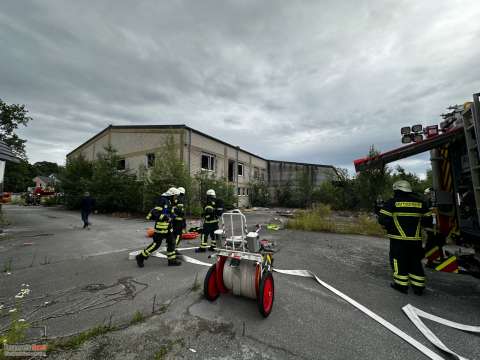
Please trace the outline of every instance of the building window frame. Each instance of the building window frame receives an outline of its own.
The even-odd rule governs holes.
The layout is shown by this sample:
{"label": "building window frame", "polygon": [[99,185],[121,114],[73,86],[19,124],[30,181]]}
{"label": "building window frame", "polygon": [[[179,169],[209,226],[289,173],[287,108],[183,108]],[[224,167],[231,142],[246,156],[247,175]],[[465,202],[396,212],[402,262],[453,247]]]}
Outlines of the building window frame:
{"label": "building window frame", "polygon": [[245,176],[245,165],[242,163],[238,162],[237,171],[238,176],[242,176],[241,177]]}
{"label": "building window frame", "polygon": [[[201,163],[200,165],[202,170],[206,171],[210,171],[214,172],[215,170],[215,163],[216,163],[215,159],[215,155],[207,153],[202,153],[201,156]],[[205,159],[205,164],[204,162]],[[206,167],[203,166],[205,165]]]}

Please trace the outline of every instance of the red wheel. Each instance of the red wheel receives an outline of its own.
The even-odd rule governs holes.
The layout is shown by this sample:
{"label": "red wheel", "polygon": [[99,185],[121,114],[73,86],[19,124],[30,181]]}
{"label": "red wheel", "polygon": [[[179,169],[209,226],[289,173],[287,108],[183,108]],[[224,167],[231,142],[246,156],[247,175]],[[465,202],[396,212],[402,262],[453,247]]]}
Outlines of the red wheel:
{"label": "red wheel", "polygon": [[265,317],[269,316],[272,310],[274,299],[274,282],[273,277],[271,272],[266,272],[262,277],[260,282],[259,291],[259,295],[257,298],[257,302],[260,313]]}
{"label": "red wheel", "polygon": [[217,260],[217,269],[216,273],[217,283],[217,287],[220,293],[226,293],[229,291],[225,287],[223,280],[223,275],[224,265],[227,258],[224,256],[219,256]]}
{"label": "red wheel", "polygon": [[213,264],[209,269],[205,278],[204,283],[204,295],[208,301],[213,301],[217,299],[219,295],[219,291],[217,286],[216,265],[217,264]]}

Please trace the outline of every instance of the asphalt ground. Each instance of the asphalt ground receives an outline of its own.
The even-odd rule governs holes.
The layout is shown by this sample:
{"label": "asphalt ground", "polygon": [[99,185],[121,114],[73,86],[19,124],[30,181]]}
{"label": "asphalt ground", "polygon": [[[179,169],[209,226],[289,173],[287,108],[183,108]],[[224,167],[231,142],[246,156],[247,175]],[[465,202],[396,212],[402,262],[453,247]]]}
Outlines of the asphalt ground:
{"label": "asphalt ground", "polygon": [[[128,259],[128,252],[145,247],[149,242],[144,233],[150,223],[136,219],[121,219],[103,215],[93,215],[91,230],[83,230],[79,213],[52,208],[3,206],[4,213],[10,223],[0,241],[0,301],[5,307],[0,318],[0,329],[6,329],[9,321],[8,310],[16,304],[22,317],[34,326],[27,334],[33,338],[38,337],[46,327],[48,337],[53,338],[81,332],[100,324],[127,325],[138,311],[148,317],[145,321],[95,338],[76,350],[51,354],[51,358],[106,359],[185,358],[190,359],[289,359],[427,359],[424,355],[361,312],[311,279],[275,274],[275,301],[272,313],[268,319],[261,318],[254,300],[226,295],[211,303],[203,298],[202,289],[207,267],[186,263],[179,267],[167,267],[166,260],[151,257],[141,269]],[[430,344],[403,313],[401,308],[409,303],[429,313],[464,324],[480,325],[480,281],[470,276],[427,271],[428,282],[426,294],[421,297],[397,293],[389,287],[388,242],[381,238],[281,230],[272,232],[262,231],[260,236],[276,242],[275,267],[282,269],[309,269],[323,280],[370,309],[434,351]],[[470,359],[480,359],[480,337],[428,321],[424,322],[451,349]],[[250,225],[267,223],[275,214],[268,211],[258,211],[245,214]],[[23,299],[14,299],[23,284],[28,284],[32,292]],[[208,255],[185,251],[187,255],[206,262],[213,262]],[[196,241],[183,241],[181,248],[199,245]]]}

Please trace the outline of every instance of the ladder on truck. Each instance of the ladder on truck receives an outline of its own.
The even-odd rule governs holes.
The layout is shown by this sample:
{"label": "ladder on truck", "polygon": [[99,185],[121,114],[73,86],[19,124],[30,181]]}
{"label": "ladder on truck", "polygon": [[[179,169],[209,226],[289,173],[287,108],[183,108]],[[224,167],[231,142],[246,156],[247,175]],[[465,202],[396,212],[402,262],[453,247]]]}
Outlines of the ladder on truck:
{"label": "ladder on truck", "polygon": [[478,222],[480,223],[480,100],[479,102],[480,93],[478,93],[473,95],[473,101],[470,106],[465,108],[462,114],[463,119],[466,143],[468,154],[468,158],[474,194]]}

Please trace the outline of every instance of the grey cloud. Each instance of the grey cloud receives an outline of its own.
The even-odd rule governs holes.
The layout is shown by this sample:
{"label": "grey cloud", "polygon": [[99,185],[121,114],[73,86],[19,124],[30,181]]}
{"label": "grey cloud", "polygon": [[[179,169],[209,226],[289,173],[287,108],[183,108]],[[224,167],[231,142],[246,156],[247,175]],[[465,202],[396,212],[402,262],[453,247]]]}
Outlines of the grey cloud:
{"label": "grey cloud", "polygon": [[[0,10],[0,48],[9,50],[0,52],[0,96],[8,102],[25,103],[35,120],[20,133],[27,138],[29,156],[34,161],[49,160],[62,162],[66,153],[110,124],[184,123],[269,158],[326,163],[352,168],[352,160],[365,155],[371,143],[384,150],[399,146],[399,128],[405,124],[438,122],[444,107],[467,100],[480,88],[480,72],[476,71],[480,50],[474,45],[480,31],[477,19],[480,13],[475,1],[463,1],[453,4],[447,0],[414,2],[398,1],[306,1],[301,3],[288,1],[178,1],[172,2],[144,1],[132,5],[129,1],[47,1],[5,2]],[[424,172],[422,161],[406,163],[415,171]]]}

